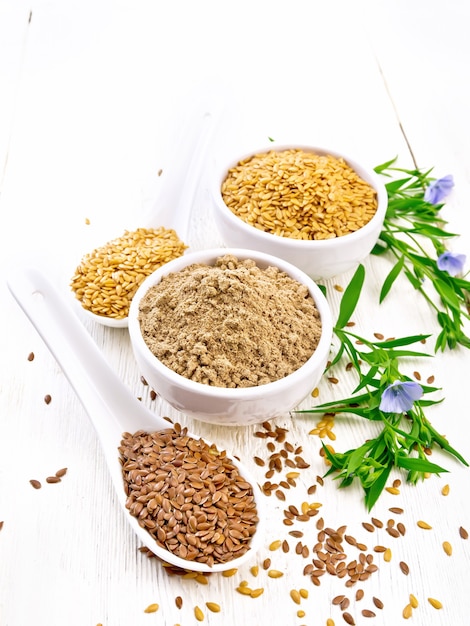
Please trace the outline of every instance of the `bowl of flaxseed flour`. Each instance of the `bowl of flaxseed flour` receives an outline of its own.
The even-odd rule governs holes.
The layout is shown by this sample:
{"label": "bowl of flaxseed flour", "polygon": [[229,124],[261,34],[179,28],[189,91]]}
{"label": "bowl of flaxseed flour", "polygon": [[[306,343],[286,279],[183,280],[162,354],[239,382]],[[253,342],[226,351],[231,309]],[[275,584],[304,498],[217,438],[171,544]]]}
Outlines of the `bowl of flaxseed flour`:
{"label": "bowl of flaxseed flour", "polygon": [[175,409],[193,418],[216,424],[254,424],[283,415],[294,409],[315,387],[323,373],[329,356],[332,334],[332,316],[325,298],[315,282],[295,266],[273,256],[251,250],[222,248],[194,252],[170,262],[150,275],[137,290],[130,307],[129,330],[134,355],[142,374],[150,386]]}

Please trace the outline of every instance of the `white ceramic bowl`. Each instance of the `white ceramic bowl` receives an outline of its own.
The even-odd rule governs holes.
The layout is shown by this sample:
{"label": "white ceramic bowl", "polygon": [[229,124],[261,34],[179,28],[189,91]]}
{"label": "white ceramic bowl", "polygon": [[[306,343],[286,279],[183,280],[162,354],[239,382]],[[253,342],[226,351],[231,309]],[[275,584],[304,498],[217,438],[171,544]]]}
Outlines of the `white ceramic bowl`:
{"label": "white ceramic bowl", "polygon": [[[279,257],[297,266],[315,280],[327,279],[353,269],[368,256],[377,241],[383,226],[388,200],[385,186],[375,172],[366,168],[347,155],[321,147],[301,145],[281,145],[270,144],[257,150],[253,150],[246,154],[235,156],[228,162],[220,164],[216,167],[210,184],[214,219],[225,245],[229,247],[242,247],[260,251]],[[245,222],[231,211],[224,202],[221,191],[221,186],[231,168],[235,166],[241,161],[255,154],[267,152],[271,150],[282,151],[289,149],[297,149],[322,155],[330,155],[337,158],[343,157],[346,162],[362,179],[373,187],[377,194],[378,205],[376,213],[368,223],[355,232],[339,237],[323,240],[302,240],[275,235],[259,229]]]}
{"label": "white ceramic bowl", "polygon": [[[333,325],[330,308],[322,292],[312,279],[296,267],[283,260],[261,252],[243,249],[218,248],[189,253],[166,264],[153,273],[141,284],[132,301],[128,321],[128,328],[135,358],[142,374],[150,386],[174,408],[190,417],[209,423],[225,425],[243,425],[254,424],[284,415],[295,408],[317,385],[324,372],[330,351]],[[242,388],[226,388],[211,386],[196,382],[176,373],[155,357],[145,342],[141,332],[138,318],[140,301],[150,288],[161,280],[163,276],[178,271],[194,263],[213,265],[216,259],[229,253],[240,259],[253,259],[260,268],[276,266],[291,277],[307,286],[319,312],[322,325],[322,333],[316,350],[304,365],[286,377],[264,385]]]}

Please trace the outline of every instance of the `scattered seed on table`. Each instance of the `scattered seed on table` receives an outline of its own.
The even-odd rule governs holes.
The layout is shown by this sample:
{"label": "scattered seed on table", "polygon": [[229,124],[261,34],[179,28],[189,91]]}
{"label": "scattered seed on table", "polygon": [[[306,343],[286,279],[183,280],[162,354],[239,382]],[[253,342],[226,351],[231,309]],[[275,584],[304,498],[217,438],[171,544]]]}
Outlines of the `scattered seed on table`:
{"label": "scattered seed on table", "polygon": [[176,596],[175,599],[176,608],[181,609],[183,605],[183,600],[181,596]]}
{"label": "scattered seed on table", "polygon": [[385,490],[389,493],[393,495],[398,495],[400,494],[400,490],[398,488],[394,487],[385,487]]}
{"label": "scattered seed on table", "polygon": [[340,605],[346,596],[342,594],[335,596],[332,600],[332,604],[335,605]]}
{"label": "scattered seed on table", "polygon": [[64,477],[67,472],[67,468],[61,468],[63,469],[59,469],[55,474],[55,476],[59,478]]}
{"label": "scattered seed on table", "polygon": [[335,623],[333,619],[332,618],[328,618],[326,622],[326,626],[335,626]]}
{"label": "scattered seed on table", "polygon": [[432,526],[430,525],[426,522],[422,520],[419,520],[417,523],[418,527],[428,530],[428,529],[432,529]]}
{"label": "scattered seed on table", "polygon": [[34,352],[30,352],[27,358],[30,362],[34,360],[35,357]]}
{"label": "scattered seed on table", "polygon": [[232,568],[222,572],[222,576],[225,577],[231,577],[237,573],[238,569],[236,568]]}
{"label": "scattered seed on table", "polygon": [[148,605],[144,610],[145,613],[153,613],[157,612],[159,608],[159,604],[155,603]]}
{"label": "scattered seed on table", "polygon": [[290,592],[290,596],[292,599],[296,604],[300,604],[301,600],[301,597],[299,591],[296,589],[292,589]]}
{"label": "scattered seed on table", "polygon": [[371,610],[367,609],[363,609],[361,612],[364,617],[369,618],[375,617],[377,615]]}
{"label": "scattered seed on table", "polygon": [[441,492],[443,496],[447,496],[449,494],[450,490],[450,486],[447,484],[442,488]]}
{"label": "scattered seed on table", "polygon": [[278,550],[281,546],[282,545],[282,541],[280,540],[275,540],[269,544],[269,550],[272,551]]}
{"label": "scattered seed on table", "polygon": [[416,380],[420,381],[421,379],[421,374],[417,371],[416,370],[413,374]]}
{"label": "scattered seed on table", "polygon": [[403,514],[404,510],[402,508],[398,507],[393,507],[389,508],[389,511],[395,514]]}
{"label": "scattered seed on table", "polygon": [[214,602],[209,602],[206,602],[206,606],[210,611],[215,613],[220,612],[221,608],[220,605]]}
{"label": "scattered seed on table", "polygon": [[343,612],[342,615],[343,618],[346,623],[352,626],[356,625],[353,617],[349,612]]}
{"label": "scattered seed on table", "polygon": [[250,596],[253,598],[256,598],[260,596],[264,593],[264,588],[258,588],[251,590]]}
{"label": "scattered seed on table", "polygon": [[3,529],[4,521],[0,521],[0,531]]}
{"label": "scattered seed on table", "polygon": [[52,484],[61,482],[61,478],[57,476],[50,476],[46,478],[46,482]]}
{"label": "scattered seed on table", "polygon": [[284,576],[284,574],[282,571],[273,569],[270,569],[268,572],[268,577],[273,578],[279,578]]}
{"label": "scattered seed on table", "polygon": [[194,608],[194,613],[196,620],[201,622],[202,621],[204,620],[204,614],[202,610],[199,606],[196,605]]}
{"label": "scattered seed on table", "polygon": [[384,527],[383,526],[383,522],[382,521],[378,519],[373,517],[372,519],[371,517],[371,521],[375,527],[380,528]]}
{"label": "scattered seed on table", "polygon": [[52,399],[50,394],[46,394],[44,397],[44,401],[47,405],[50,404],[50,403]]}
{"label": "scattered seed on table", "polygon": [[383,554],[384,561],[389,562],[391,561],[392,556],[392,552],[390,548],[386,548],[386,549]]}
{"label": "scattered seed on table", "polygon": [[461,538],[466,540],[467,538],[468,540],[468,532],[465,528],[461,526],[459,529],[459,533]]}
{"label": "scattered seed on table", "polygon": [[443,608],[443,604],[438,600],[434,598],[430,597],[429,596],[428,601],[434,609],[439,609]]}
{"label": "scattered seed on table", "polygon": [[445,553],[449,556],[453,555],[452,554],[452,546],[448,541],[444,541],[442,545]]}
{"label": "scattered seed on table", "polygon": [[408,575],[409,573],[409,567],[407,563],[403,561],[400,561],[399,566],[403,574]]}
{"label": "scattered seed on table", "polygon": [[247,584],[244,584],[240,583],[240,584],[236,589],[237,592],[243,595],[247,595],[247,596],[251,595],[252,589],[247,586]]}
{"label": "scattered seed on table", "polygon": [[41,485],[40,481],[39,481],[35,479],[32,479],[29,481],[31,485],[32,485],[34,489],[40,489],[42,485]]}
{"label": "scattered seed on table", "polygon": [[356,592],[355,596],[355,600],[358,601],[362,600],[364,596],[364,592],[363,589],[358,589]]}
{"label": "scattered seed on table", "polygon": [[257,565],[255,565],[250,568],[250,573],[254,576],[256,577],[258,575],[259,571],[259,566]]}
{"label": "scattered seed on table", "polygon": [[377,597],[373,597],[372,599],[375,606],[379,609],[383,609],[384,605],[382,601],[378,598]]}
{"label": "scattered seed on table", "polygon": [[410,603],[413,609],[418,607],[418,601],[416,597],[412,594],[410,593],[409,597]]}
{"label": "scattered seed on table", "polygon": [[397,529],[400,534],[400,535],[404,536],[406,533],[406,528],[403,523],[399,522],[397,525]]}
{"label": "scattered seed on table", "polygon": [[432,384],[433,383],[435,379],[434,375],[432,375],[427,378],[427,382],[428,384]]}
{"label": "scattered seed on table", "polygon": [[375,530],[375,529],[374,525],[367,522],[363,522],[362,525],[368,532],[374,532]]}
{"label": "scattered seed on table", "polygon": [[411,604],[407,604],[404,608],[402,612],[402,615],[404,619],[409,619],[412,615],[412,608]]}
{"label": "scattered seed on table", "polygon": [[195,573],[195,575],[193,578],[194,580],[200,584],[207,585],[209,581],[208,580],[207,576],[201,573]]}

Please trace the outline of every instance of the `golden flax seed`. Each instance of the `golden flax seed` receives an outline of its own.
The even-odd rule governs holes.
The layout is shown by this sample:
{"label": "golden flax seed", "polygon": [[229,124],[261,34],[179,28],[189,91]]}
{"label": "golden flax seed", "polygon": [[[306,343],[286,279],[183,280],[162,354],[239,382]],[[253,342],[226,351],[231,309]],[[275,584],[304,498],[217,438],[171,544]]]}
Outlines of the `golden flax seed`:
{"label": "golden flax seed", "polygon": [[414,595],[410,593],[409,598],[410,604],[412,607],[413,608],[417,608],[419,604],[417,599]]}
{"label": "golden flax seed", "polygon": [[293,601],[297,604],[300,604],[301,600],[301,596],[298,590],[296,589],[292,589],[290,592],[290,596]]}
{"label": "golden flax seed", "polygon": [[430,597],[429,596],[428,601],[434,609],[441,609],[443,608],[443,604],[438,600],[434,598]]}
{"label": "golden flax seed", "polygon": [[432,529],[432,526],[426,522],[422,520],[419,520],[417,523],[418,527],[422,528],[427,530]]}

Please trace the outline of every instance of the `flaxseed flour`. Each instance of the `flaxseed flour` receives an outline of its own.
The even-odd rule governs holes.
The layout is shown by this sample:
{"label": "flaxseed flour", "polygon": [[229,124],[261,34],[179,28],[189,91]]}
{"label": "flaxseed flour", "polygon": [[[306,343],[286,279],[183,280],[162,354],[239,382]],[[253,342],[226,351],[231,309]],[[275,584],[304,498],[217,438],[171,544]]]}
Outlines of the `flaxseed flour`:
{"label": "flaxseed flour", "polygon": [[321,332],[320,315],[306,286],[293,279],[277,267],[259,268],[252,259],[240,260],[230,254],[218,258],[214,265],[194,264],[166,276],[156,285],[150,288],[140,303],[139,320],[144,340],[154,355],[168,367],[184,377],[207,385],[230,388],[258,386],[283,378],[296,370],[308,360],[317,347]]}

